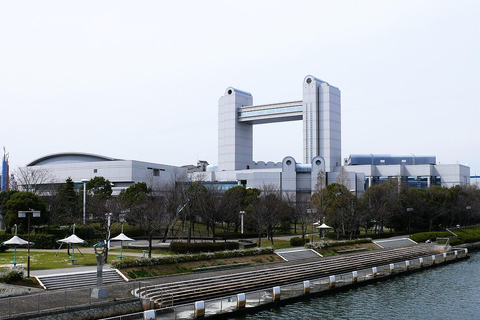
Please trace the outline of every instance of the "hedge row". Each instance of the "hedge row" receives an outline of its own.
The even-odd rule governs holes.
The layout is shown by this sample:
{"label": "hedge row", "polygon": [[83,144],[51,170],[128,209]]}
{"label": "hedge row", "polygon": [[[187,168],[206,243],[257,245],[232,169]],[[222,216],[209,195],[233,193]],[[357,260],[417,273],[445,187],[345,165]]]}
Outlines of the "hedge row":
{"label": "hedge row", "polygon": [[212,243],[214,242],[193,243],[179,242],[175,241],[170,244],[169,250],[175,253],[180,254],[194,253],[207,252],[214,252],[226,250],[235,250],[239,249],[239,242],[220,242]]}
{"label": "hedge row", "polygon": [[308,238],[306,236],[303,241],[301,237],[294,237],[290,239],[290,245],[293,246],[301,246],[305,245],[305,244],[310,242]]}
{"label": "hedge row", "polygon": [[430,240],[435,241],[436,238],[443,237],[448,237],[452,236],[452,234],[446,231],[437,231],[433,232],[424,232],[413,234],[410,238],[414,241],[420,243],[422,243],[430,239]]}
{"label": "hedge row", "polygon": [[309,243],[305,244],[305,248],[310,249],[323,249],[321,248],[340,246],[349,245],[362,244],[369,243],[373,242],[371,238],[367,238],[363,239],[347,240],[329,241],[326,241],[322,240],[318,242]]}
{"label": "hedge row", "polygon": [[[61,227],[36,227],[32,230],[34,234],[49,234],[55,236],[59,240],[67,237],[71,235],[73,231],[71,227],[59,228]],[[81,225],[75,226],[75,234],[79,237],[85,240],[94,240],[102,236],[95,233],[95,228]]]}
{"label": "hedge row", "polygon": [[273,248],[255,248],[253,249],[248,249],[225,251],[212,252],[204,253],[188,254],[169,256],[164,256],[150,259],[144,258],[140,258],[133,260],[116,261],[112,263],[114,268],[122,269],[134,267],[142,267],[160,265],[178,263],[197,261],[219,259],[232,258],[246,256],[251,256],[263,254],[270,254],[274,252]]}
{"label": "hedge row", "polygon": [[[456,235],[457,233],[458,238],[450,238],[450,244],[455,245],[466,243],[480,242],[480,228],[476,228],[474,229],[452,230]],[[446,231],[438,231],[434,232],[425,232],[413,234],[411,237],[411,239],[417,242],[424,242],[429,239],[434,241],[438,238],[444,238],[454,236],[450,232]]]}
{"label": "hedge row", "polygon": [[[353,237],[358,239],[362,238],[379,239],[388,238],[396,236],[401,235],[400,233],[388,232],[382,232],[380,233],[372,233],[366,234],[354,235]],[[332,239],[337,239],[337,233],[333,232],[328,232],[326,235],[327,238]],[[351,236],[349,235],[339,235],[339,240],[347,240]]]}
{"label": "hedge row", "polygon": [[241,239],[258,238],[258,233],[256,232],[245,232],[242,234],[238,232],[230,232],[226,233],[220,233],[216,234],[216,237],[219,238],[228,240],[231,239]]}

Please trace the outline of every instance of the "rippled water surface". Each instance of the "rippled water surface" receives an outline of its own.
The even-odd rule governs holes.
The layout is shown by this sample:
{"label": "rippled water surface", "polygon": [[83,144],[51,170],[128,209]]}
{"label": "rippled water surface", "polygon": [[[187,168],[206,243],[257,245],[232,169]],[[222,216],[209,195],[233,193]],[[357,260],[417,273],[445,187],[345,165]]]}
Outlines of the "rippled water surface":
{"label": "rippled water surface", "polygon": [[240,319],[397,319],[480,319],[480,253],[471,253],[470,259],[404,276],[400,276],[390,280],[352,289],[347,291],[321,297],[316,297],[306,301],[296,302],[280,307],[237,318]]}

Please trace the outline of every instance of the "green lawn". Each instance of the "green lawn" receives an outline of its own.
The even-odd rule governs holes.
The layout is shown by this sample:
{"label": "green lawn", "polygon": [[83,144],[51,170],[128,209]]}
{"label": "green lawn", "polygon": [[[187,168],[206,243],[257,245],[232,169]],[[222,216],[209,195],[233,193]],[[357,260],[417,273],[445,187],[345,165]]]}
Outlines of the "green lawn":
{"label": "green lawn", "polygon": [[[41,252],[31,251],[30,270],[38,270],[62,268],[68,268],[78,266],[94,266],[98,263],[94,254],[88,254],[84,253],[83,256],[76,251],[74,256],[75,260],[75,265],[72,266],[71,257],[67,255],[66,251],[62,251],[58,253],[58,256],[55,256],[55,252]],[[14,250],[9,250],[4,253],[0,253],[0,265],[5,266],[13,262],[14,256]],[[17,251],[17,262],[26,268],[27,264],[27,252],[23,251]],[[109,262],[119,259],[117,257],[118,253],[109,254]],[[131,259],[131,257],[127,257],[126,259]]]}

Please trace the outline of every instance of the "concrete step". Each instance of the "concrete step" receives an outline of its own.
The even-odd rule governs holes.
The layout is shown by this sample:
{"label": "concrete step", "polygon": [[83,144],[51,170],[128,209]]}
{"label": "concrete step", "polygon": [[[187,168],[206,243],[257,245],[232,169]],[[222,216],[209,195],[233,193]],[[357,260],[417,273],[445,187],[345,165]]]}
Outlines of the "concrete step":
{"label": "concrete step", "polygon": [[[75,272],[64,274],[41,276],[36,277],[39,282],[44,289],[49,290],[69,289],[74,288],[93,286],[96,286],[97,282],[97,271],[88,271],[84,272],[75,273]],[[128,281],[120,274],[118,270],[114,269],[109,270],[104,270],[102,274],[102,283],[107,284],[123,282]]]}

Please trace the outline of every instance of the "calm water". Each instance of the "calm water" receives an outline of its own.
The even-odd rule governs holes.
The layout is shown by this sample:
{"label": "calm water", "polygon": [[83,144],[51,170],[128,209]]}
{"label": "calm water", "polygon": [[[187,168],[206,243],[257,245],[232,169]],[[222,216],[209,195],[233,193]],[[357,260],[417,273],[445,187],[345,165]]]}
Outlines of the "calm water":
{"label": "calm water", "polygon": [[473,319],[480,319],[480,253],[472,253],[470,259],[408,275],[327,296],[313,298],[307,301],[292,303],[278,308],[274,308],[238,318],[239,319],[368,319],[458,319],[466,320]]}

